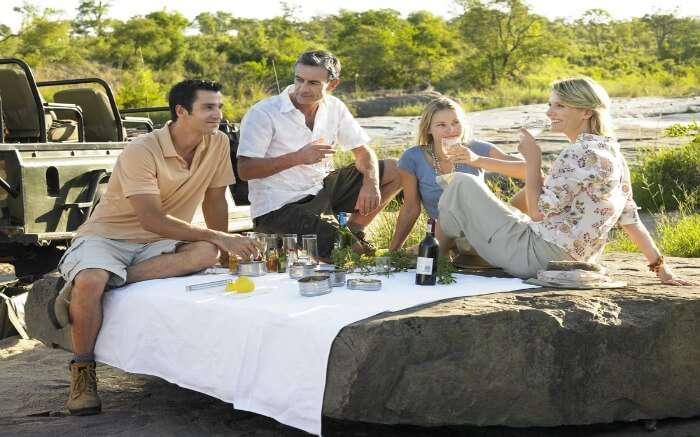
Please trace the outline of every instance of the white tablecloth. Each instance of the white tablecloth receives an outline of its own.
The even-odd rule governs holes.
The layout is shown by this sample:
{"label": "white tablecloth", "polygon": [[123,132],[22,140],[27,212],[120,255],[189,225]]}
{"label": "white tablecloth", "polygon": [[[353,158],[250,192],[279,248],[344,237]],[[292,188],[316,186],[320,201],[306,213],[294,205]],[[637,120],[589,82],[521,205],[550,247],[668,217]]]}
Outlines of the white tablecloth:
{"label": "white tablecloth", "polygon": [[235,408],[269,416],[285,424],[319,435],[328,358],[333,340],[344,326],[383,312],[401,310],[418,305],[450,298],[533,288],[518,279],[456,275],[457,282],[448,286],[420,287],[414,285],[415,273],[407,272],[381,278],[384,284],[381,291],[372,292],[335,288],[331,294],[315,297],[299,296],[297,283],[284,274],[269,274],[255,279],[256,291],[248,295],[225,293],[223,287],[187,292],[184,285],[232,278],[228,275],[201,275],[141,282],[107,292],[104,301],[104,319],[95,350],[97,360],[129,372],[155,375],[181,386],[201,392],[234,404]]}

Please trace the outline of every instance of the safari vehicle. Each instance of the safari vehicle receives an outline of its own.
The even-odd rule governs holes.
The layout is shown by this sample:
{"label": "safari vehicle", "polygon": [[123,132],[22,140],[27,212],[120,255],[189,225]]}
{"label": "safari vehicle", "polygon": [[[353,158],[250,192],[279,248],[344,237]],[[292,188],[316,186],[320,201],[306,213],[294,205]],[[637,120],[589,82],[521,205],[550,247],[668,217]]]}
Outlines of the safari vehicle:
{"label": "safari vehicle", "polygon": [[[168,110],[167,107],[119,110],[110,85],[99,77],[36,82],[29,66],[20,59],[8,58],[0,61],[0,261],[15,264],[15,276],[40,275],[54,269],[75,231],[91,213],[106,186],[117,157],[133,137],[154,130],[154,125],[150,118],[127,116],[122,114]],[[239,185],[229,191],[235,194],[235,201],[229,196],[229,231],[238,231],[252,228],[247,199],[247,186]],[[234,161],[238,138],[237,127],[224,121],[219,128],[229,136]],[[41,92],[49,87],[55,90],[51,103],[45,100]],[[194,217],[197,223],[204,223],[201,212]]]}

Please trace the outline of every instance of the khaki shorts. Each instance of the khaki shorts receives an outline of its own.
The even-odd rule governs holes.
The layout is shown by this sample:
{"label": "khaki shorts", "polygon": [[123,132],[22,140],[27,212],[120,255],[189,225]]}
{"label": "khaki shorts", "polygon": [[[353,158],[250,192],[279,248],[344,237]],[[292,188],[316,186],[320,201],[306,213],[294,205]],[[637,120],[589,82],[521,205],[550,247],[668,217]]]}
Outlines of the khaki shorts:
{"label": "khaki shorts", "polygon": [[61,259],[58,266],[59,272],[67,282],[72,282],[79,272],[86,269],[100,269],[111,273],[107,285],[115,287],[123,285],[127,280],[127,267],[140,263],[156,256],[175,252],[177,248],[186,242],[175,240],[163,240],[147,243],[136,243],[123,240],[115,240],[97,236],[88,235],[76,238]]}

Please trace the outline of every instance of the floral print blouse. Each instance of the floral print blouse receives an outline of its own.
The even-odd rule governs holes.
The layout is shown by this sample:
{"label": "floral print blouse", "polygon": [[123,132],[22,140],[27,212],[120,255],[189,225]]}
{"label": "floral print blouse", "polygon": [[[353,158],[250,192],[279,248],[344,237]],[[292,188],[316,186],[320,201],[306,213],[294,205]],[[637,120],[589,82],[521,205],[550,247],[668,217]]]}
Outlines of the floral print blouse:
{"label": "floral print blouse", "polygon": [[602,253],[610,230],[617,224],[632,224],[640,221],[632,194],[629,169],[618,144],[614,138],[588,134],[580,134],[575,141],[562,151],[553,164],[549,174],[544,181],[538,207],[544,218],[539,222],[531,222],[530,226],[544,239],[564,249],[576,260],[594,263]]}

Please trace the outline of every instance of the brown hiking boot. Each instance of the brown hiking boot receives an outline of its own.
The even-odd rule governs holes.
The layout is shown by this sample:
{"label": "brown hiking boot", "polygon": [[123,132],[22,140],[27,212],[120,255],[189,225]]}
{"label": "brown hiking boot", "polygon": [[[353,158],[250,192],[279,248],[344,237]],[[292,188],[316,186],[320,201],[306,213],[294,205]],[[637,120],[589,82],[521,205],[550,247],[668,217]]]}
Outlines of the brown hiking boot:
{"label": "brown hiking boot", "polygon": [[83,363],[78,363],[71,361],[69,368],[70,368],[71,377],[70,392],[67,407],[71,415],[86,415],[99,414],[101,411],[101,401],[97,393],[97,380],[94,361]]}

